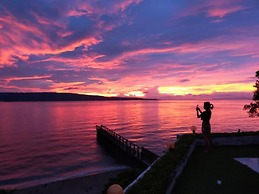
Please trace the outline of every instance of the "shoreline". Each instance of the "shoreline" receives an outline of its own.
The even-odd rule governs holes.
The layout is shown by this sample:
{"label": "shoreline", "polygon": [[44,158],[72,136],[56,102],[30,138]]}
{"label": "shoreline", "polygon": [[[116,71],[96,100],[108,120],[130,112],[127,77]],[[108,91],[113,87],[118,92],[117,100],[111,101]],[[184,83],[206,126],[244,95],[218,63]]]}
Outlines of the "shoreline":
{"label": "shoreline", "polygon": [[18,189],[13,190],[12,194],[49,194],[53,193],[72,194],[76,193],[79,194],[101,194],[105,188],[106,184],[108,184],[110,179],[115,177],[122,172],[126,171],[128,169],[117,169],[119,170],[115,170],[98,174],[72,178],[50,183],[35,186],[26,188]]}

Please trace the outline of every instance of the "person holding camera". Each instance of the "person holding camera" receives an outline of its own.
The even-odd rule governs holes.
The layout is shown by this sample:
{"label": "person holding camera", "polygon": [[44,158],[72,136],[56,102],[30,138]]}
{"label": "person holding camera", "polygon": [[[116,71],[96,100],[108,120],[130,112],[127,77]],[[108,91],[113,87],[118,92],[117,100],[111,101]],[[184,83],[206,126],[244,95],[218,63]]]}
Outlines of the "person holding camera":
{"label": "person holding camera", "polygon": [[211,131],[211,126],[210,121],[212,113],[211,111],[214,107],[214,105],[209,102],[204,102],[204,107],[205,111],[201,111],[201,110],[197,104],[197,106],[196,108],[197,118],[201,118],[202,122],[202,133],[204,136],[205,152],[208,152],[211,146],[212,146]]}

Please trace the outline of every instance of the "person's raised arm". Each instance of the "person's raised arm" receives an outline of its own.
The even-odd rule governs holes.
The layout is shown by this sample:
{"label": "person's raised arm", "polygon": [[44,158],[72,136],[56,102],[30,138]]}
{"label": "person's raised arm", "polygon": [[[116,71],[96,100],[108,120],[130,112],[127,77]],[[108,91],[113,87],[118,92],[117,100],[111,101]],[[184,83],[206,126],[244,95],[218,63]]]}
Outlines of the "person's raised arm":
{"label": "person's raised arm", "polygon": [[200,118],[201,116],[202,111],[201,111],[199,107],[197,106],[196,108],[197,118]]}

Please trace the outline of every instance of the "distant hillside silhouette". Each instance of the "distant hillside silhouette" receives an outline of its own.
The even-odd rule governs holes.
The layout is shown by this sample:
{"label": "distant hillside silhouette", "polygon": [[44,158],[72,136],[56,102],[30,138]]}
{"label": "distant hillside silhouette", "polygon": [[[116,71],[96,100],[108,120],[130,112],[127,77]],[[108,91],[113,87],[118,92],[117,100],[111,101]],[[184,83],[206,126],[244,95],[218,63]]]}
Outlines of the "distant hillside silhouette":
{"label": "distant hillside silhouette", "polygon": [[149,99],[133,97],[107,97],[95,95],[86,95],[70,93],[60,93],[50,92],[46,92],[40,93],[36,92],[34,93],[0,93],[0,101],[10,102],[21,101],[100,101],[107,100],[105,101],[112,100],[155,100],[153,99]]}

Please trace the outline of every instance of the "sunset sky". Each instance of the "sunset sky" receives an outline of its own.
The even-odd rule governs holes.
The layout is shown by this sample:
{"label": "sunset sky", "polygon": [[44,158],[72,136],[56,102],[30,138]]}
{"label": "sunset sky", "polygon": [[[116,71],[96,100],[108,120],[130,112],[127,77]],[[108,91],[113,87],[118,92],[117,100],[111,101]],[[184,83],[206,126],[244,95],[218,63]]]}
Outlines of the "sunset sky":
{"label": "sunset sky", "polygon": [[123,0],[0,0],[0,92],[63,92],[112,96],[137,96],[157,98],[176,98],[180,96],[191,97],[197,96],[202,97],[210,95],[215,98],[252,98],[253,86],[256,80],[255,73],[259,68],[259,0],[253,0]]}

